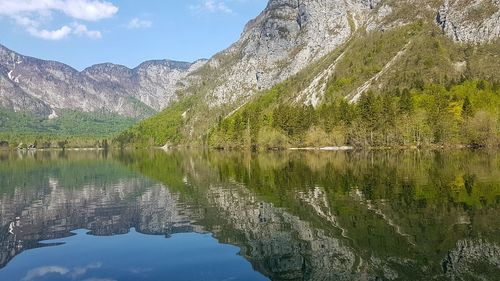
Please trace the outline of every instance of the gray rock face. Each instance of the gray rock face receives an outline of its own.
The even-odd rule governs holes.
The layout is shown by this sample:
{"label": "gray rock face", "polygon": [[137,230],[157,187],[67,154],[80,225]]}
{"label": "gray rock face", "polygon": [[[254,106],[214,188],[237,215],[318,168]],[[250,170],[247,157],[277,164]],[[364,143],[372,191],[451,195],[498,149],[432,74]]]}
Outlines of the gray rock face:
{"label": "gray rock face", "polygon": [[56,117],[59,109],[69,109],[87,112],[102,111],[116,113],[126,116],[141,117],[149,115],[166,107],[176,98],[177,82],[182,79],[191,71],[199,67],[200,63],[191,63],[167,61],[152,61],[146,62],[133,69],[129,69],[123,66],[111,64],[101,64],[90,67],[81,72],[61,63],[50,61],[46,61],[20,55],[0,45],[0,106],[17,111],[28,111],[44,116]]}
{"label": "gray rock face", "polygon": [[236,102],[241,99],[252,95],[255,91],[267,89],[297,73],[313,61],[327,54],[348,40],[356,27],[351,26],[351,19],[362,21],[370,11],[380,1],[329,1],[307,0],[302,1],[292,0],[270,0],[265,10],[256,18],[247,24],[239,41],[210,60],[209,65],[214,69],[226,67],[219,78],[219,86],[213,90],[210,102],[213,105]]}
{"label": "gray rock face", "polygon": [[51,110],[49,106],[42,101],[32,96],[25,93],[15,82],[8,78],[13,73],[8,70],[0,66],[0,107],[7,108],[17,111],[27,110],[28,111],[38,113],[42,115],[47,116],[51,114]]}
{"label": "gray rock face", "polygon": [[[214,187],[210,193],[210,202],[220,210],[221,215],[233,229],[245,234],[246,239],[241,242],[241,254],[252,262],[258,270],[273,280],[368,280],[365,276],[374,276],[373,270],[369,267],[361,273],[356,271],[356,253],[340,240],[329,236],[320,229],[315,228],[309,223],[283,210],[265,202],[260,202],[250,194],[245,194],[243,187],[241,193],[234,189],[220,186]],[[217,237],[217,230],[210,230]]]}
{"label": "gray rock face", "polygon": [[439,10],[437,17],[437,22],[441,27],[444,33],[448,36],[459,42],[474,43],[479,43],[490,42],[500,37],[500,0],[446,0]]}

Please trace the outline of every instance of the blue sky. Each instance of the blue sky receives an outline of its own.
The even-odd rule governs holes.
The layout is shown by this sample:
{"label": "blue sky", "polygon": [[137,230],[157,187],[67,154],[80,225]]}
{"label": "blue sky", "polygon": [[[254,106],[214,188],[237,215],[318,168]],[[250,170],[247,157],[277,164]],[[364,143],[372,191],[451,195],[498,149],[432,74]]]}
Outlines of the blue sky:
{"label": "blue sky", "polygon": [[133,67],[146,60],[155,59],[169,59],[185,61],[193,61],[200,58],[208,58],[227,47],[238,39],[247,21],[257,16],[266,6],[268,0],[91,0],[0,0],[0,43],[13,50],[22,54],[44,59],[56,60],[67,64],[79,70],[96,63],[110,62]]}

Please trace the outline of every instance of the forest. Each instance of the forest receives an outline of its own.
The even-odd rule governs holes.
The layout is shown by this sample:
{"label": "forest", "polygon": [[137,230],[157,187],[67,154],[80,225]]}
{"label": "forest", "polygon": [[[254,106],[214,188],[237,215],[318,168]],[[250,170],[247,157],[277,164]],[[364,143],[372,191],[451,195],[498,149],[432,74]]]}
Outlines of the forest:
{"label": "forest", "polygon": [[283,149],[293,147],[317,147],[350,145],[355,147],[372,148],[399,147],[498,147],[500,143],[499,115],[500,109],[500,84],[481,80],[467,80],[449,85],[427,84],[417,88],[398,90],[390,93],[384,92],[366,92],[357,103],[350,103],[342,97],[334,99],[317,107],[277,102],[282,95],[287,95],[280,86],[275,87],[266,95],[259,98],[227,118],[219,118],[218,125],[207,135],[207,142],[211,147],[222,148]]}
{"label": "forest", "polygon": [[29,148],[30,145],[34,148],[56,148],[60,149],[69,148],[106,148],[111,145],[113,138],[119,133],[139,121],[135,118],[126,117],[106,112],[95,112],[89,113],[67,110],[60,111],[58,118],[48,119],[44,116],[40,116],[31,113],[17,112],[4,109],[0,109],[0,145],[0,149]]}

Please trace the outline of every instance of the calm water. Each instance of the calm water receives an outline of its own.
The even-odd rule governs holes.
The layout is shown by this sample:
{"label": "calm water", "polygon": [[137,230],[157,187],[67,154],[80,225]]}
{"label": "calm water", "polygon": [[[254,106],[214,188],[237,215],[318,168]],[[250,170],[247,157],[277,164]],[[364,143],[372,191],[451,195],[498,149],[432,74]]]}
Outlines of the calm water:
{"label": "calm water", "polygon": [[500,280],[500,156],[494,153],[457,151],[449,152],[308,152],[272,153],[266,154],[173,152],[48,152],[0,154],[0,280],[85,280],[90,281],[125,280]]}

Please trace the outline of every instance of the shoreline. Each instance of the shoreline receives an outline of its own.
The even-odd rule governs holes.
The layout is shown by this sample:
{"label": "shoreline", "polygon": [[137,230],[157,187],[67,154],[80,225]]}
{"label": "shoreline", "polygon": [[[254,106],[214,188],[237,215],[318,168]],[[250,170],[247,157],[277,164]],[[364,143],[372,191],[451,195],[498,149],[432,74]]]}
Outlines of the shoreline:
{"label": "shoreline", "polygon": [[39,151],[43,152],[48,151],[95,151],[118,150],[146,150],[150,149],[166,151],[166,152],[181,149],[196,149],[220,151],[237,151],[246,152],[250,151],[261,152],[284,151],[322,151],[329,152],[366,151],[416,150],[461,150],[465,149],[481,151],[482,150],[500,150],[496,147],[478,147],[463,145],[442,145],[420,146],[397,146],[375,147],[359,147],[344,145],[346,146],[333,146],[311,147],[300,147],[280,148],[270,149],[254,150],[243,148],[211,148],[200,146],[170,145],[168,146],[157,146],[137,148],[124,147],[124,148],[115,147],[103,148],[88,147],[78,148],[77,147],[71,148],[48,148],[26,149],[9,148],[11,149],[0,148],[0,151],[34,152]]}
{"label": "shoreline", "polygon": [[284,150],[298,151],[302,150],[303,151],[346,151],[355,150],[356,148],[352,146],[329,146],[325,147],[314,147],[294,148],[289,148]]}
{"label": "shoreline", "polygon": [[16,148],[12,149],[0,149],[0,151],[13,151],[24,152],[49,151],[101,151],[108,150],[110,149],[100,148],[63,148],[65,149],[59,148],[46,148],[26,149],[19,149]]}

